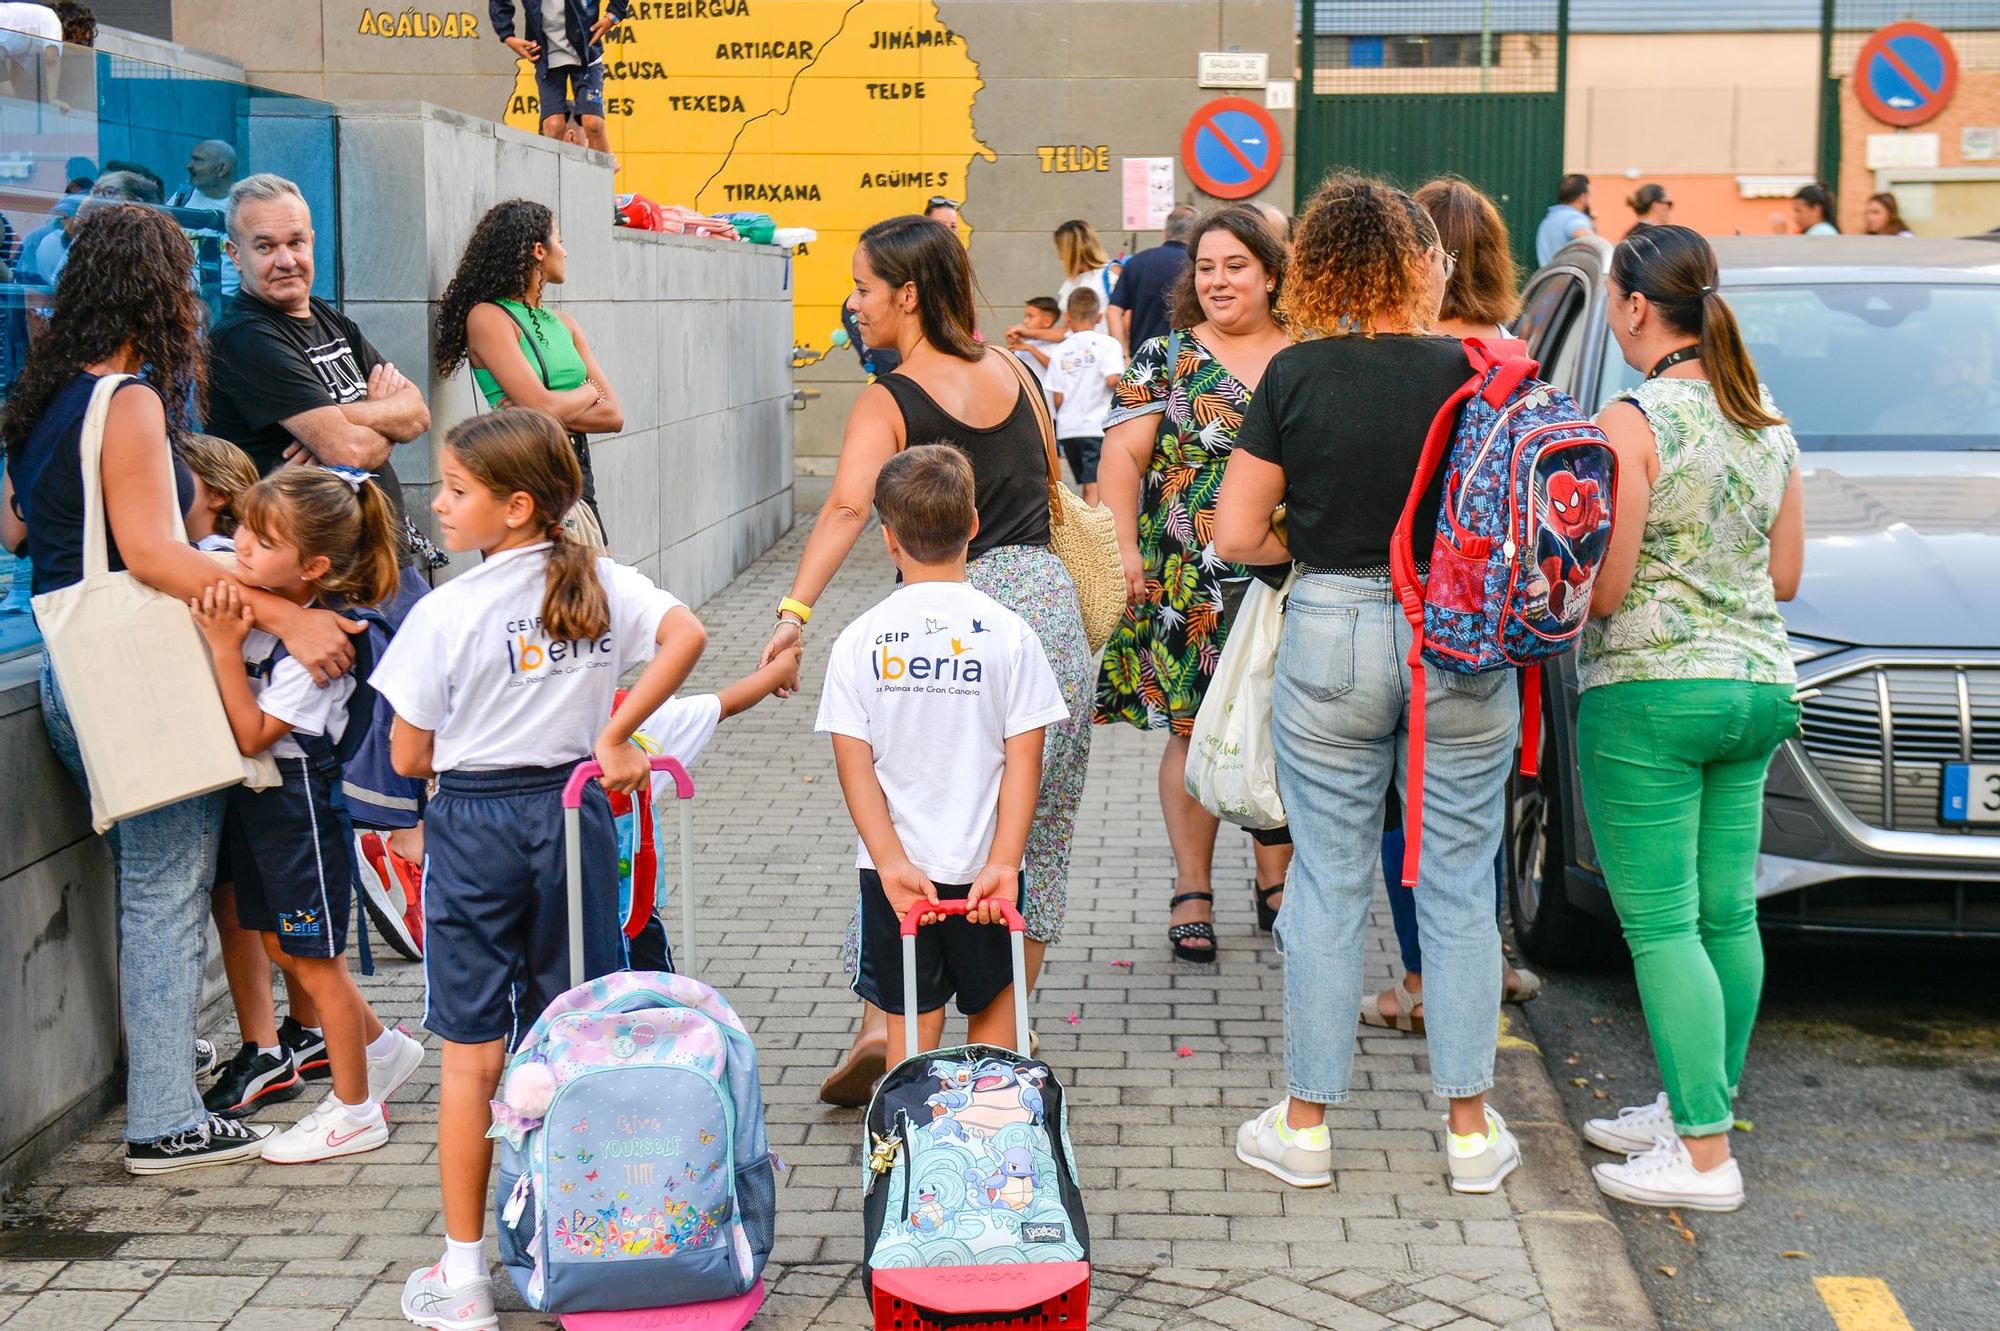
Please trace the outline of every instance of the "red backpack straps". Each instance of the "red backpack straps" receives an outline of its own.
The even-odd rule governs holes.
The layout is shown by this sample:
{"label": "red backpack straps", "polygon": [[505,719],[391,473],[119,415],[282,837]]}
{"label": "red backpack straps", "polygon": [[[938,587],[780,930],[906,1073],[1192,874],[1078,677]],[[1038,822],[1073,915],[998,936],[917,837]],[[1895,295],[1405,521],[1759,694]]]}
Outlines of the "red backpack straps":
{"label": "red backpack straps", "polygon": [[1424,585],[1417,572],[1413,552],[1413,530],[1418,509],[1452,442],[1462,405],[1479,390],[1488,367],[1484,342],[1471,338],[1464,344],[1474,374],[1441,406],[1430,427],[1406,502],[1388,548],[1392,582],[1401,610],[1413,628],[1413,642],[1408,660],[1411,670],[1405,830],[1404,886],[1415,887],[1420,856],[1422,820],[1426,672],[1422,657],[1424,642]]}

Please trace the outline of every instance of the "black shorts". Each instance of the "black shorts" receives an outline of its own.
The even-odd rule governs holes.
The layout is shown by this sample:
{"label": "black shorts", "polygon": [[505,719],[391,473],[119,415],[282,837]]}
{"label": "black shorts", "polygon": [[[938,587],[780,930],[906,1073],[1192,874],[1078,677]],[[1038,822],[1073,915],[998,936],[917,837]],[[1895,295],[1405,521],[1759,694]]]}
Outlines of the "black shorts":
{"label": "black shorts", "polygon": [[1103,436],[1062,438],[1058,442],[1079,485],[1097,483]]}
{"label": "black shorts", "polygon": [[[960,1013],[970,1016],[986,1009],[1012,982],[1011,950],[1005,926],[968,923],[963,917],[951,917],[920,929],[916,941],[918,1009],[923,1013],[939,1010],[955,995]],[[891,1014],[902,1015],[904,1007],[901,923],[889,904],[879,874],[873,869],[860,869],[861,917],[859,961],[852,987],[858,996]],[[940,900],[963,900],[969,895],[970,885],[935,884]]]}
{"label": "black shorts", "polygon": [[[424,882],[426,1008],[422,1024],[445,1040],[467,1045],[505,1038],[510,1047],[541,1015],[550,1002],[571,987],[564,824],[561,795],[570,767],[445,772],[426,816],[426,867]],[[618,910],[617,845],[609,803],[601,784],[590,782],[583,789],[580,824],[584,912],[584,977],[589,980],[617,971],[626,963]]]}
{"label": "black shorts", "polygon": [[243,929],[276,935],[282,953],[301,958],[332,958],[345,953],[353,887],[352,834],[343,812],[334,805],[338,766],[297,757],[276,758],[283,781],[280,787],[256,791],[240,785],[228,790],[223,838],[229,873],[233,876],[237,918]]}

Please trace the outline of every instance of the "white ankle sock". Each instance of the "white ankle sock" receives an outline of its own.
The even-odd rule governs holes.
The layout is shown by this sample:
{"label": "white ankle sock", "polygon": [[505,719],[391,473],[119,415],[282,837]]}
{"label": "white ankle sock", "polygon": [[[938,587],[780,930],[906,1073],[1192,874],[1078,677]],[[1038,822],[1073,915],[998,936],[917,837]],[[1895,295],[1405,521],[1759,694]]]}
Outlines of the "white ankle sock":
{"label": "white ankle sock", "polygon": [[280,1051],[280,1045],[266,1046],[259,1045],[256,1050],[260,1056],[276,1056]]}
{"label": "white ankle sock", "polygon": [[371,1123],[381,1115],[380,1103],[369,1097],[364,1097],[363,1101],[355,1104],[350,1104],[344,1101],[339,1102],[349,1121],[356,1124]]}
{"label": "white ankle sock", "polygon": [[303,1031],[316,1039],[324,1039],[324,1034],[323,1027],[306,1026],[300,1025]]}
{"label": "white ankle sock", "polygon": [[456,1287],[485,1277],[487,1269],[482,1240],[463,1242],[446,1237],[446,1249],[442,1263],[446,1282]]}
{"label": "white ankle sock", "polygon": [[381,1059],[394,1051],[398,1043],[396,1030],[385,1026],[380,1034],[366,1046],[366,1057]]}

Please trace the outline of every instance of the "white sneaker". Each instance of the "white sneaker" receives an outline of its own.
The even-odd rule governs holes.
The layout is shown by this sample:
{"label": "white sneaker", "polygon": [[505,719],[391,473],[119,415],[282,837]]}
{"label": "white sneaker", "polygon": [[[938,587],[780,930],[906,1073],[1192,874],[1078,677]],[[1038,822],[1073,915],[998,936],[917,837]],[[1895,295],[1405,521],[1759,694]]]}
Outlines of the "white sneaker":
{"label": "white sneaker", "polygon": [[484,1276],[460,1285],[447,1284],[442,1261],[432,1267],[413,1273],[407,1281],[401,1300],[401,1311],[408,1320],[436,1331],[497,1331],[499,1324],[495,1308],[490,1280]]}
{"label": "white sneaker", "polygon": [[1662,1136],[1646,1151],[1631,1154],[1624,1164],[1600,1163],[1592,1171],[1600,1190],[1613,1198],[1641,1205],[1719,1212],[1734,1211],[1743,1205],[1745,1195],[1739,1167],[1733,1157],[1709,1172],[1696,1169],[1680,1138]]}
{"label": "white sneaker", "polygon": [[1241,1161],[1297,1188],[1324,1187],[1332,1183],[1330,1134],[1324,1124],[1295,1130],[1284,1121],[1289,1100],[1283,1100],[1240,1126],[1235,1153]]}
{"label": "white sneaker", "polygon": [[378,1103],[370,1120],[357,1122],[349,1116],[347,1109],[335,1096],[329,1095],[317,1108],[289,1128],[267,1139],[262,1150],[263,1161],[277,1164],[297,1164],[315,1162],[374,1150],[386,1144],[390,1135],[385,1113]]}
{"label": "white sneaker", "polygon": [[380,1058],[368,1057],[367,1068],[370,1098],[383,1104],[421,1065],[425,1056],[425,1047],[400,1026],[389,1030],[396,1042],[390,1053]]}
{"label": "white sneaker", "polygon": [[1650,1150],[1657,1138],[1677,1136],[1667,1094],[1662,1091],[1653,1103],[1621,1108],[1615,1118],[1598,1118],[1589,1120],[1584,1127],[1584,1136],[1592,1144],[1608,1151],[1624,1154],[1641,1153]]}
{"label": "white sneaker", "polygon": [[1484,1195],[1495,1192],[1504,1180],[1521,1162],[1519,1144],[1500,1114],[1489,1105],[1484,1108],[1488,1131],[1483,1146],[1470,1154],[1461,1154],[1447,1133],[1447,1158],[1450,1189],[1455,1192]]}

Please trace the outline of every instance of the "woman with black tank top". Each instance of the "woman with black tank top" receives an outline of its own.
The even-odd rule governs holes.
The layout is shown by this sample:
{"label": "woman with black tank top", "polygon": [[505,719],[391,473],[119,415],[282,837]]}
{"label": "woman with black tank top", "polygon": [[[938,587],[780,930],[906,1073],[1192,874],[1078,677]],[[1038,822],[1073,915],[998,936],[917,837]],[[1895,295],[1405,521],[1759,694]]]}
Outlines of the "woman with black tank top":
{"label": "woman with black tank top", "polygon": [[[173,531],[174,507],[186,513],[195,501],[194,474],[171,452],[170,437],[185,429],[188,403],[201,410],[206,386],[200,295],[187,284],[195,256],[185,234],[165,213],[139,205],[116,205],[85,213],[75,228],[48,330],[34,346],[8,400],[3,424],[8,480],[23,523],[38,596],[82,581],[86,502],[80,450],[83,422],[100,379],[133,375],[111,390],[99,468],[110,565],[175,598],[191,599],[232,576]],[[127,1058],[125,1169],[148,1174],[254,1159],[269,1131],[209,1115],[195,1082],[195,1036],[208,911],[221,829],[222,795],[217,791],[121,821],[111,836],[117,883],[120,1000]],[[343,673],[354,657],[341,621],[331,612],[305,609],[270,593],[237,584],[257,620],[320,680]],[[81,786],[85,775],[70,712],[46,656],[39,681],[45,728],[59,757]]]}
{"label": "woman with black tank top", "polygon": [[[1300,225],[1283,307],[1296,333],[1318,336],[1276,354],[1244,416],[1218,502],[1214,543],[1220,557],[1253,565],[1296,559],[1300,571],[1285,612],[1272,704],[1279,784],[1296,848],[1277,933],[1285,959],[1285,1052],[1288,1096],[1240,1127],[1238,1158],[1297,1187],[1331,1181],[1326,1107],[1350,1099],[1355,1011],[1362,992],[1364,945],[1385,801],[1397,798],[1406,774],[1411,631],[1390,587],[1388,551],[1433,416],[1470,372],[1458,340],[1433,335],[1451,265],[1431,218],[1406,194],[1373,180],[1337,174],[1323,186]],[[1492,862],[1519,713],[1512,671],[1473,676],[1434,670],[1428,677],[1422,878],[1414,893],[1425,958],[1426,1033],[1435,1093],[1448,1100],[1447,1165],[1453,1191],[1490,1194],[1519,1162],[1518,1144],[1484,1099],[1492,1083],[1501,987],[1501,949],[1492,906]],[[1415,560],[1427,566],[1439,503],[1434,481],[1415,518]],[[1273,531],[1273,512],[1287,504],[1286,538]]]}
{"label": "woman with black tank top", "polygon": [[[801,639],[811,606],[834,577],[870,518],[876,478],[884,462],[907,447],[947,445],[959,448],[973,464],[978,527],[970,548],[967,582],[1022,616],[1035,631],[1064,691],[1071,719],[1047,728],[1039,799],[1027,847],[1022,911],[1027,923],[1027,979],[1033,989],[1046,948],[1061,937],[1073,827],[1087,768],[1094,667],[1073,582],[1050,546],[1047,456],[1036,412],[1004,350],[992,355],[975,337],[972,268],[954,233],[926,217],[908,216],[881,222],[864,232],[853,258],[854,292],[848,300],[867,345],[892,347],[901,354],[900,368],[864,389],[849,418],[831,494],[820,512],[763,658],[766,662]],[[821,1088],[821,1099],[837,1104],[862,1105],[886,1066],[890,1028],[885,1012],[865,1004],[861,1029],[849,1054]],[[851,974],[858,946],[857,928],[850,924],[843,959]]]}

